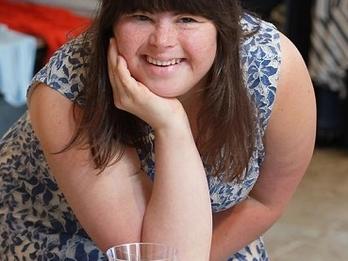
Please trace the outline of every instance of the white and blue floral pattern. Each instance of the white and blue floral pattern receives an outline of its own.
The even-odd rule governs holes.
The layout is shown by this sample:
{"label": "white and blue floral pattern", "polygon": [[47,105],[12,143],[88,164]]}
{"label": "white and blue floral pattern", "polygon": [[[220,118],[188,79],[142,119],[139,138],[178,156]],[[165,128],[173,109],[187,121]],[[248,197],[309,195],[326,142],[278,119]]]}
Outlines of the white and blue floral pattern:
{"label": "white and blue floral pattern", "polygon": [[[4,136],[0,142],[0,258],[5,261],[14,260],[106,260],[104,253],[98,249],[80,225],[66,201],[48,167],[39,142],[33,130],[27,113],[22,116]],[[271,24],[259,21],[249,15],[245,15],[241,22],[244,29],[249,32],[258,27],[257,33],[245,39],[242,45],[241,54],[241,60],[244,70],[244,75],[248,90],[255,102],[259,113],[259,118],[256,142],[256,148],[251,158],[242,183],[226,183],[217,178],[210,175],[207,166],[207,175],[213,212],[218,212],[230,208],[247,197],[258,177],[260,167],[264,157],[264,149],[262,140],[271,112],[275,98],[280,60],[279,33]],[[83,88],[85,80],[85,66],[82,59],[89,54],[88,48],[81,48],[81,41],[77,39],[65,45],[51,58],[49,62],[34,78],[28,96],[30,92],[38,82],[43,82],[69,99],[83,105],[83,100],[77,99],[77,95]],[[236,253],[232,254],[228,261],[266,261],[268,257],[262,239],[258,239]],[[153,132],[148,135],[148,151],[137,150],[144,168],[150,177],[154,179],[154,163]]]}

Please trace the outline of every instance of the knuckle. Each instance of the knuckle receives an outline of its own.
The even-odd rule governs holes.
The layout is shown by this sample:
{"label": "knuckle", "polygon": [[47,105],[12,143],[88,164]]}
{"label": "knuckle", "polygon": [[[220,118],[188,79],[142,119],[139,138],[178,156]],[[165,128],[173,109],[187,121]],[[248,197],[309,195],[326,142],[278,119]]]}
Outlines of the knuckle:
{"label": "knuckle", "polygon": [[126,97],[120,96],[122,97],[118,97],[114,99],[114,103],[117,108],[124,110],[126,108],[127,108],[129,101],[128,103],[128,98]]}
{"label": "knuckle", "polygon": [[128,87],[128,83],[127,78],[122,75],[119,75],[119,80],[122,85],[126,87]]}
{"label": "knuckle", "polygon": [[114,101],[114,104],[117,109],[123,110],[124,108],[120,102],[118,101]]}
{"label": "knuckle", "polygon": [[114,99],[114,103],[115,107],[117,107],[119,109],[123,109],[124,107],[120,99]]}

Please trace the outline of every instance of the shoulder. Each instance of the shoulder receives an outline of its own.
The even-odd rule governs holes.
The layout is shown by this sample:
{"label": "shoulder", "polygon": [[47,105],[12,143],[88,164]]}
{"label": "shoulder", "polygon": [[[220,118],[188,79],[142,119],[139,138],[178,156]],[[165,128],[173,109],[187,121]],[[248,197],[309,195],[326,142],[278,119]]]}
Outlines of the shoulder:
{"label": "shoulder", "polygon": [[[305,96],[309,94],[312,95],[313,88],[311,80],[308,71],[307,67],[300,53],[294,44],[284,35],[280,32],[280,45],[282,56],[282,62],[279,69],[279,74],[278,89],[277,94],[279,102],[276,102],[279,104],[280,102],[289,102],[291,97],[297,100],[301,95]],[[283,101],[282,97],[288,97]],[[297,97],[292,97],[295,95]]]}
{"label": "shoulder", "polygon": [[316,107],[314,91],[310,77],[305,63],[301,55],[295,46],[286,36],[280,33],[280,43],[282,55],[282,62],[279,71],[279,78],[275,103],[266,135],[268,136],[267,140],[272,141],[275,139],[282,137],[289,143],[297,144],[298,148],[304,147],[300,143],[307,144],[312,144],[315,135],[316,113]]}
{"label": "shoulder", "polygon": [[43,68],[34,76],[28,90],[28,98],[29,100],[33,90],[39,83],[43,83],[72,101],[76,101],[79,103],[84,103],[79,97],[79,93],[82,91],[85,84],[86,73],[88,58],[91,51],[90,48],[90,44],[86,37],[81,35],[71,40],[58,49]]}
{"label": "shoulder", "polygon": [[[292,88],[296,88],[296,86],[300,86],[301,84],[300,80],[304,78],[308,79],[309,76],[306,65],[300,53],[294,44],[283,34],[279,32],[280,36],[280,46],[282,58],[282,62],[279,71],[280,71],[279,84],[281,87],[280,89],[282,90],[291,83],[292,84],[295,80],[298,84]],[[306,81],[302,83],[306,83]]]}
{"label": "shoulder", "polygon": [[285,132],[287,127],[293,131],[298,127],[298,131],[300,132],[305,129],[310,125],[315,125],[316,112],[315,111],[316,105],[314,92],[311,79],[306,65],[300,53],[292,42],[285,36],[282,33],[280,39],[282,54],[282,62],[280,68],[277,96],[271,121],[276,128],[274,129],[283,129]]}

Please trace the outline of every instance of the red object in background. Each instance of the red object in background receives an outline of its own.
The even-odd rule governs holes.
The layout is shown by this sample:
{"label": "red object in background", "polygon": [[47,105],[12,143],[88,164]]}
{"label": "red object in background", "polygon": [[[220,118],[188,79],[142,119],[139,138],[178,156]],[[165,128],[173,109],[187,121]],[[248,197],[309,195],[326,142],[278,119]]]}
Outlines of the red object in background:
{"label": "red object in background", "polygon": [[47,53],[46,57],[48,58],[63,44],[71,37],[79,34],[85,30],[90,25],[91,19],[77,15],[70,11],[63,8],[54,7],[38,4],[7,0],[0,0],[0,23],[6,24],[10,29],[32,35],[43,39],[47,47]]}

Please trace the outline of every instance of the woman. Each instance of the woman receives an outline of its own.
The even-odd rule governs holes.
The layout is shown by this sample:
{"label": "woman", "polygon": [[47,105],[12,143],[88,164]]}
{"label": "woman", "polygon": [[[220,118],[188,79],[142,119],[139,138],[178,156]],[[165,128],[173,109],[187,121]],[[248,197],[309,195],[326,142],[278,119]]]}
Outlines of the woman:
{"label": "woman", "polygon": [[178,260],[269,260],[261,236],[280,216],[305,172],[312,154],[315,129],[315,105],[312,87],[304,63],[294,46],[271,25],[246,14],[242,16],[235,0],[138,1],[134,0],[120,1],[102,0],[99,14],[89,32],[63,46],[50,61],[34,78],[28,93],[29,112],[2,138],[1,149],[1,255],[5,260],[24,256],[28,259],[49,259],[96,260],[103,259],[103,252],[111,246],[127,242],[147,241],[164,243],[178,248]]}

